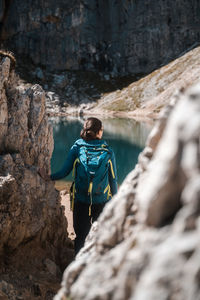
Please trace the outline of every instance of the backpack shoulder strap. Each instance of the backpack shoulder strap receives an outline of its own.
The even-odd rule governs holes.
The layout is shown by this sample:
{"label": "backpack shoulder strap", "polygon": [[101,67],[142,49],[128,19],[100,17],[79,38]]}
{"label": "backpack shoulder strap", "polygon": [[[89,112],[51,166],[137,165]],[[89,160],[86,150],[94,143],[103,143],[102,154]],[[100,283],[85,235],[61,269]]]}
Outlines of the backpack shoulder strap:
{"label": "backpack shoulder strap", "polygon": [[111,159],[108,160],[109,165],[110,163],[111,173],[113,177],[113,179],[115,179],[115,175],[113,165]]}
{"label": "backpack shoulder strap", "polygon": [[76,158],[73,164],[72,178],[73,177],[74,179],[76,174],[75,173],[76,168],[76,164],[80,162],[79,158]]}
{"label": "backpack shoulder strap", "polygon": [[70,205],[71,203],[70,208],[72,212],[74,209],[75,192],[75,183],[76,171],[76,167],[77,163],[81,162],[80,161],[79,158],[76,158],[73,164],[73,168],[72,173],[73,180],[70,190]]}

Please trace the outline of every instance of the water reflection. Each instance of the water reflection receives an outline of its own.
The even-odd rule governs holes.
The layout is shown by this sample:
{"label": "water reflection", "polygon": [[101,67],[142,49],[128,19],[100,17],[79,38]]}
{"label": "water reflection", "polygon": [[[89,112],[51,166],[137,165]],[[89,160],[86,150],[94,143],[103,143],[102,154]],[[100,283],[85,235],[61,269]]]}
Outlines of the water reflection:
{"label": "water reflection", "polygon": [[134,144],[143,148],[150,130],[151,130],[151,126],[146,124],[147,123],[140,123],[132,119],[118,118],[107,119],[103,120],[104,127],[104,131],[105,131],[104,135],[106,138],[124,140],[122,141],[127,141],[132,144]]}
{"label": "water reflection", "polygon": [[[118,179],[119,184],[121,184],[125,177],[134,167],[137,162],[138,156],[145,144],[148,135],[151,129],[151,125],[144,123],[139,123],[132,119],[124,119],[116,118],[102,119],[101,117],[103,123],[104,131],[103,137],[113,149],[115,153],[117,165]],[[54,151],[52,156],[51,165],[52,172],[58,171],[62,165],[65,159],[70,148],[75,141],[79,137],[83,122],[83,119],[73,118],[52,118],[49,120],[53,128],[54,140]],[[67,181],[72,180],[71,175],[66,178]]]}

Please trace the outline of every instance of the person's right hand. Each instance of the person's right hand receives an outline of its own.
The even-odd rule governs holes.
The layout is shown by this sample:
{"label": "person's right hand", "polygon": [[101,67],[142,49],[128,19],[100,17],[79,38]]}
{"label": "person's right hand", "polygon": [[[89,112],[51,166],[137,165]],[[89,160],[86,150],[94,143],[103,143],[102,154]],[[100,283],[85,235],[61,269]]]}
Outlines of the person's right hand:
{"label": "person's right hand", "polygon": [[38,171],[38,173],[44,180],[49,181],[50,179],[50,175],[47,174],[44,168],[40,168]]}

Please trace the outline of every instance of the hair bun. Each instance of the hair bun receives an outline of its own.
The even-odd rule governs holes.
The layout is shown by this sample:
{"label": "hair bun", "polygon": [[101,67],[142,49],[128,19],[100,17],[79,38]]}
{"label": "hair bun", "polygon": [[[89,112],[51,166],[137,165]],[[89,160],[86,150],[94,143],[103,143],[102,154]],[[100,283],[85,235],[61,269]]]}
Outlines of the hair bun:
{"label": "hair bun", "polygon": [[81,135],[80,133],[81,138],[82,138],[87,141],[96,139],[97,137],[98,132],[101,130],[102,126],[102,124],[100,120],[96,118],[90,117],[92,118],[89,118],[85,121],[83,129],[81,131]]}

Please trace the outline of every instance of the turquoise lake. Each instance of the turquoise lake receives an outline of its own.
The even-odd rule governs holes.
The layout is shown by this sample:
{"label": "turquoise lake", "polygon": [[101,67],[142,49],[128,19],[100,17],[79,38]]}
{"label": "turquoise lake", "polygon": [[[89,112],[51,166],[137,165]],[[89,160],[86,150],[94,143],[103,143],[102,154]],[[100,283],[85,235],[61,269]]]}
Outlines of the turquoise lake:
{"label": "turquoise lake", "polygon": [[[143,150],[147,137],[152,127],[153,126],[146,123],[136,122],[135,120],[131,119],[114,118],[102,119],[104,129],[103,138],[111,146],[114,151],[116,159],[118,179],[118,183],[121,184],[124,179],[129,172],[134,168],[137,162],[139,153]],[[51,161],[51,172],[54,173],[60,169],[67,156],[69,150],[75,141],[79,138],[80,134],[83,124],[84,120],[80,118],[74,118],[51,118],[49,121],[53,128],[54,144],[54,149]],[[67,181],[72,181],[72,177],[71,174],[64,179]]]}

